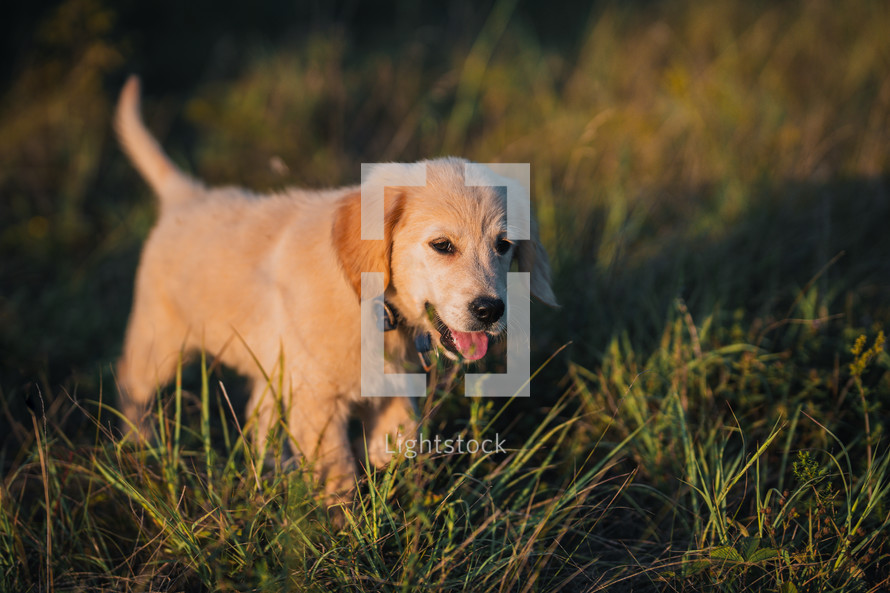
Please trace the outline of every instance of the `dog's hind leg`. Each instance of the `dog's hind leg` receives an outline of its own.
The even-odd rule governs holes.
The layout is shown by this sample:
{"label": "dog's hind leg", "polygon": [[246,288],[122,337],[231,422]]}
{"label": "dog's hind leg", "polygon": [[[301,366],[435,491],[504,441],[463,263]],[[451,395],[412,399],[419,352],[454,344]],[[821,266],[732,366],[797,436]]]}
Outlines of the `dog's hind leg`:
{"label": "dog's hind leg", "polygon": [[120,408],[124,416],[121,426],[122,432],[126,435],[135,431],[138,436],[145,438],[150,435],[151,404],[158,387],[167,383],[174,376],[177,366],[183,363],[181,357],[184,350],[187,331],[176,318],[165,304],[152,299],[140,298],[138,290],[127,329],[123,353],[117,367],[117,377],[119,384]]}

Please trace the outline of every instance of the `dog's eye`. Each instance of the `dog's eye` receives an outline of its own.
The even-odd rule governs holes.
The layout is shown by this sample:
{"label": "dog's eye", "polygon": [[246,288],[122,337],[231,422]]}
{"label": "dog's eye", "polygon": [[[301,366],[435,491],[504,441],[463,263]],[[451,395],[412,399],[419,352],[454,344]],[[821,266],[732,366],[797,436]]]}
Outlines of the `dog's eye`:
{"label": "dog's eye", "polygon": [[511,248],[512,244],[511,242],[503,238],[497,240],[495,247],[496,250],[499,255],[503,255],[507,253]]}
{"label": "dog's eye", "polygon": [[444,254],[453,254],[455,250],[453,243],[447,239],[438,239],[429,243],[430,247],[439,253]]}

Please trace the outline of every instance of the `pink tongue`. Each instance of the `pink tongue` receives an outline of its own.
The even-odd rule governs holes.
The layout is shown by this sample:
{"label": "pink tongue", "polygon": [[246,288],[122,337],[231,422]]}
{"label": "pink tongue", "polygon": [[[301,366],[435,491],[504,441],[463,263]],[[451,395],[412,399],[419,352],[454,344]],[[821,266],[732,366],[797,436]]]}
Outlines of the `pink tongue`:
{"label": "pink tongue", "polygon": [[478,360],[486,355],[488,344],[488,335],[484,332],[460,332],[452,329],[451,332],[454,344],[457,349],[464,358],[470,360]]}

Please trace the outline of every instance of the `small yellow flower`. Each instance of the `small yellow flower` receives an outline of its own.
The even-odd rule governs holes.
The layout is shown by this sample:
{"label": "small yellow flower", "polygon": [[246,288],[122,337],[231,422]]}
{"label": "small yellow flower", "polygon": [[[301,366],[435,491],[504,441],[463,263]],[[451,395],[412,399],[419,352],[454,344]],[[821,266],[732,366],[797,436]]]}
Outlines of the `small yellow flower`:
{"label": "small yellow flower", "polygon": [[859,379],[870,361],[883,350],[886,340],[883,330],[879,332],[872,347],[867,350],[864,350],[866,343],[866,337],[864,334],[859,336],[850,351],[854,355],[854,360],[850,365],[850,372],[853,377]]}
{"label": "small yellow flower", "polygon": [[866,335],[862,333],[857,339],[854,345],[851,350],[854,357],[858,357],[861,353],[866,343]]}

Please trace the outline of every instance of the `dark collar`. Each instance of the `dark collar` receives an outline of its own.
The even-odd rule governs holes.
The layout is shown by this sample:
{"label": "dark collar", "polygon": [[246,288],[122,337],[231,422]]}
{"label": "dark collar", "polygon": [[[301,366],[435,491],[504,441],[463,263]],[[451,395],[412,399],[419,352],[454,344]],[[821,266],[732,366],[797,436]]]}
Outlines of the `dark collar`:
{"label": "dark collar", "polygon": [[396,308],[390,303],[384,300],[383,305],[379,313],[379,318],[384,332],[396,330],[401,320],[401,316]]}
{"label": "dark collar", "polygon": [[[396,330],[403,319],[401,315],[395,307],[390,303],[384,300],[382,306],[378,310],[378,325],[385,332]],[[419,358],[424,371],[429,372],[435,364],[434,360],[432,356],[433,351],[430,334],[426,332],[415,335],[415,346],[418,352]]]}

